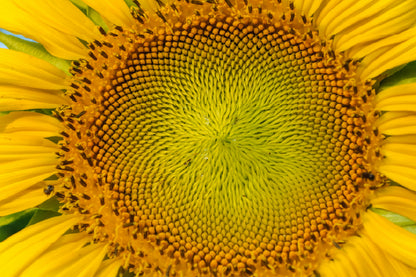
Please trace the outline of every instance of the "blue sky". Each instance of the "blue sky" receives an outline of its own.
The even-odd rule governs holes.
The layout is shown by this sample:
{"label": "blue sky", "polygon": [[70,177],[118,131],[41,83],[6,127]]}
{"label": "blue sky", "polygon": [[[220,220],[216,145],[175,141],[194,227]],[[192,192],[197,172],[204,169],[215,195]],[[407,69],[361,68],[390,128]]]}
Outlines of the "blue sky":
{"label": "blue sky", "polygon": [[[0,29],[1,32],[9,34],[10,32],[7,31],[3,29]],[[7,48],[4,44],[0,42],[0,48]]]}
{"label": "blue sky", "polygon": [[[0,29],[0,33],[1,32],[8,34],[13,34],[3,29]],[[0,48],[7,48],[4,44],[0,42]],[[29,40],[29,39],[26,38],[20,35],[15,35],[18,37]]]}

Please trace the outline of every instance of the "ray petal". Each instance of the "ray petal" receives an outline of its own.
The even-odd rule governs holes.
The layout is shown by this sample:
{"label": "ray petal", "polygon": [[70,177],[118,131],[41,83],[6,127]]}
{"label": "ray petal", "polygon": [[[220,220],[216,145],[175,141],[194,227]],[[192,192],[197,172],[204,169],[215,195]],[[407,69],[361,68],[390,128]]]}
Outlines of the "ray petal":
{"label": "ray petal", "polygon": [[357,60],[365,57],[364,61],[364,65],[375,59],[385,52],[393,47],[410,39],[414,36],[415,31],[415,27],[411,27],[401,32],[396,33],[384,38],[375,40],[370,43],[365,44],[361,44],[353,49],[349,50],[349,56]]}
{"label": "ray petal", "polygon": [[72,255],[72,259],[66,263],[53,274],[50,276],[55,276],[59,275],[65,277],[70,277],[74,276],[83,277],[87,277],[94,276],[101,264],[107,252],[107,249],[104,243],[103,243],[89,245],[84,247],[78,251],[77,255]]}
{"label": "ray petal", "polygon": [[378,168],[379,171],[390,179],[411,190],[416,191],[416,176],[415,167],[410,165],[396,164],[392,163],[387,159],[386,159],[383,164],[381,164]]}
{"label": "ray petal", "polygon": [[[86,233],[76,233],[72,234],[68,234],[61,237],[47,249],[44,253],[25,269],[21,276],[35,277],[38,276],[72,276],[70,275],[65,275],[64,271],[72,267],[80,261],[87,258],[84,255],[89,257],[91,263],[96,259],[98,259],[100,263],[103,257],[93,257],[91,260],[91,256],[96,254],[96,247],[102,245],[85,246],[91,239]],[[79,271],[73,276],[83,276],[81,273],[85,268],[89,266],[88,264],[83,264],[84,268],[78,268]],[[89,276],[93,276],[94,272],[90,272]]]}
{"label": "ray petal", "polygon": [[61,237],[61,235],[79,221],[77,216],[70,215],[68,216],[59,216],[51,218],[30,226],[17,233],[0,243],[0,266],[3,276],[18,276],[46,250],[51,245]]}
{"label": "ray petal", "polygon": [[49,63],[24,53],[6,49],[0,49],[0,81],[2,85],[16,86],[29,87],[37,89],[59,90],[65,88],[65,80],[66,74]]}
{"label": "ray petal", "polygon": [[407,84],[404,84],[390,87],[384,90],[377,94],[376,99],[376,109],[383,111],[416,111],[416,83],[411,83]]}
{"label": "ray petal", "polygon": [[123,264],[121,259],[111,259],[103,261],[100,267],[94,276],[95,277],[105,277],[110,276],[108,277],[116,276],[120,268]]}
{"label": "ray petal", "polygon": [[[360,236],[352,236],[340,250],[336,250],[332,256],[331,260],[323,262],[318,270],[321,276],[396,276],[399,272],[408,274],[416,270],[398,261],[373,242],[366,234],[360,234]],[[399,275],[402,276],[413,276],[411,275]]]}
{"label": "ray petal", "polygon": [[[414,18],[410,18],[409,12],[415,7],[414,1],[408,0],[402,1],[398,4],[396,0],[387,0],[383,1],[377,0],[365,0],[361,1],[348,0],[344,1],[329,1],[319,15],[317,19],[317,26],[327,38],[337,34],[337,45],[340,51],[348,49],[354,45],[358,45],[366,41],[374,35],[384,37],[396,34],[397,30],[393,30],[389,32],[387,27],[387,32],[380,32],[380,30],[374,30],[374,27],[378,26],[383,23],[389,23],[393,19],[399,17],[406,17],[409,25],[414,22]],[[398,24],[393,21],[388,25],[394,27]],[[352,43],[346,46],[345,43]],[[366,34],[366,36],[361,35]]]}
{"label": "ray petal", "polygon": [[395,258],[411,267],[416,264],[416,235],[411,233],[404,229],[396,225],[385,218],[369,210],[368,210],[364,217],[363,216],[364,231],[372,241],[383,249]]}
{"label": "ray petal", "polygon": [[51,109],[56,108],[64,104],[68,104],[68,100],[64,97],[62,92],[58,90],[37,89],[28,87],[18,87],[14,86],[0,85],[0,111],[26,110],[29,109]]}
{"label": "ray petal", "polygon": [[[373,263],[368,255],[365,255],[365,251],[362,251],[362,238],[354,236],[355,237],[350,238],[346,244],[339,250],[335,252],[332,259],[328,261],[323,262],[318,269],[319,273],[323,276],[332,276],[336,275],[345,276],[379,276],[379,269]],[[363,252],[365,256],[363,257],[361,252]],[[368,264],[369,260],[371,262]],[[365,262],[361,261],[365,260]]]}
{"label": "ray petal", "polygon": [[379,208],[391,211],[398,214],[402,215],[416,222],[416,193],[403,188],[398,186],[390,186],[377,191],[376,196],[371,202],[374,208]]}
{"label": "ray petal", "polygon": [[56,170],[57,160],[54,152],[59,150],[58,146],[45,138],[51,136],[57,136],[59,128],[58,121],[51,117],[42,114],[31,112],[16,112],[1,117],[0,124],[0,149],[2,150],[0,154],[0,163],[2,170],[0,173],[0,200],[2,201],[26,191],[39,182],[52,175]]}
{"label": "ray petal", "polygon": [[68,35],[80,38],[86,41],[91,41],[100,38],[100,33],[94,23],[68,0],[62,0],[58,1],[50,0],[35,1],[27,0],[20,0],[18,1],[14,1],[19,8],[24,11],[32,17],[40,20],[45,26],[52,27]]}
{"label": "ray petal", "polygon": [[377,122],[377,126],[379,130],[384,134],[393,136],[402,135],[412,135],[416,134],[416,112],[388,112],[380,118]]}
{"label": "ray petal", "polygon": [[[337,17],[335,21],[331,22],[333,29],[328,35],[330,36],[339,33],[344,27],[346,34],[341,35],[339,39],[336,40],[336,46],[339,51],[344,51],[358,45],[362,46],[366,44],[370,44],[374,41],[388,37],[406,30],[414,23],[415,9],[416,6],[414,2],[404,1],[397,5],[392,5],[393,1],[378,1],[375,5],[369,1],[356,1],[355,6],[356,10],[351,11],[352,14],[341,13],[341,16]],[[351,22],[347,19],[358,12],[359,10],[363,16],[369,16],[369,12],[374,13],[372,17],[368,18],[364,18],[363,22],[354,18]],[[378,8],[383,9],[388,9],[388,12],[384,12],[377,14]],[[348,29],[347,28],[352,26],[355,27]],[[356,25],[358,21],[360,24]]]}
{"label": "ray petal", "polygon": [[122,0],[103,0],[99,1],[91,0],[83,0],[85,3],[97,11],[109,21],[116,25],[123,26],[132,26],[134,22],[129,10],[129,8],[126,3]]}
{"label": "ray petal", "polygon": [[[26,139],[28,138],[18,136],[20,132],[26,132],[26,135],[31,136],[38,136],[42,141],[44,137],[58,136],[59,132],[62,127],[59,121],[53,117],[38,113],[34,112],[27,112],[14,112],[7,115],[2,116],[0,122],[0,134],[5,135],[11,136],[12,139],[16,139],[19,141],[26,141],[28,145],[35,145],[35,143],[31,143],[31,139],[35,138]],[[15,143],[11,140],[10,143]],[[6,143],[7,139],[3,142]],[[17,136],[14,135],[17,133]]]}
{"label": "ray petal", "polygon": [[[371,59],[367,57],[363,60],[362,66],[358,69],[357,73],[360,74],[363,79],[369,79],[374,78],[386,71],[393,68],[407,63],[416,60],[416,35],[396,45],[389,47],[385,47],[386,51],[382,51],[381,55]],[[416,27],[411,30],[416,31]]]}
{"label": "ray petal", "polygon": [[325,3],[325,0],[310,1],[306,0],[305,0],[303,4],[302,10],[303,10],[306,15],[311,16],[318,10],[323,3]]}
{"label": "ray petal", "polygon": [[[53,175],[56,171],[56,161],[51,159],[52,160],[39,160],[35,159],[33,160],[26,160],[8,163],[4,163],[0,165],[5,171],[0,174],[0,195],[1,193],[0,200],[10,197],[19,193],[31,187],[37,183]],[[19,168],[20,165],[26,168]]]}
{"label": "ray petal", "polygon": [[17,192],[19,193],[13,194],[7,198],[0,200],[0,216],[3,216],[14,213],[34,207],[40,204],[48,199],[43,190],[48,184],[44,182],[40,182],[24,190]]}
{"label": "ray petal", "polygon": [[415,31],[416,15],[416,2],[411,0],[406,0],[399,3],[394,0],[371,0],[355,1],[351,0],[341,1],[328,1],[324,8],[320,10],[316,17],[316,24],[325,38],[334,37],[334,46],[337,51],[344,52],[350,57],[356,59],[364,58],[358,70],[359,75],[364,79],[368,79],[376,77],[385,71],[416,59],[416,39],[414,35]]}
{"label": "ray petal", "polygon": [[83,57],[87,57],[87,49],[79,40],[76,36],[67,34],[57,29],[52,26],[41,21],[39,17],[33,14],[28,13],[18,6],[16,1],[11,0],[2,0],[2,9],[0,9],[0,27],[16,34],[20,34],[26,37],[41,43],[52,55],[65,59],[70,60],[78,59]]}
{"label": "ray petal", "polygon": [[[414,161],[416,154],[416,141],[399,142],[395,142],[391,140],[387,140],[381,147],[381,152],[385,158],[381,163],[385,165],[401,165],[411,167],[413,167]],[[413,137],[415,136],[410,136]]]}

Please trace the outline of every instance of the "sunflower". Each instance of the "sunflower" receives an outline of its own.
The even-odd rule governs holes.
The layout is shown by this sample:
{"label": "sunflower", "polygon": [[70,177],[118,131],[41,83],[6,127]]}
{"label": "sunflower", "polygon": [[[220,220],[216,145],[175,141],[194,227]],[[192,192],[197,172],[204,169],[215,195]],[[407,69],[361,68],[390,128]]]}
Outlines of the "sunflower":
{"label": "sunflower", "polygon": [[0,266],[3,276],[370,276],[416,276],[416,66],[416,2],[412,0],[188,0],[184,1],[76,0],[1,0],[0,27],[33,40],[29,41],[0,32],[0,40],[10,49],[0,49],[0,208]]}

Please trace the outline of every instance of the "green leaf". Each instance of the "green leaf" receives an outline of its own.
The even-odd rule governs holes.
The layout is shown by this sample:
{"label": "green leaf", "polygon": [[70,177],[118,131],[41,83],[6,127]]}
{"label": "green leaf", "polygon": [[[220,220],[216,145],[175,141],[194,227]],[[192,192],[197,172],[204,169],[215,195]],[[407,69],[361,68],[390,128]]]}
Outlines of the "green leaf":
{"label": "green leaf", "polygon": [[0,41],[6,45],[10,49],[25,53],[38,58],[46,61],[57,67],[59,69],[63,71],[69,75],[70,61],[58,58],[50,54],[40,43],[34,42],[19,38],[15,36],[6,34],[0,31]]}
{"label": "green leaf", "polygon": [[71,0],[72,3],[76,6],[82,11],[85,12],[87,9],[88,11],[89,6],[86,4],[81,0]]}
{"label": "green leaf", "polygon": [[6,216],[0,217],[0,242],[4,240],[10,236],[18,232],[26,227],[44,220],[53,217],[61,215],[56,211],[47,209],[31,208],[24,211],[19,212]]}
{"label": "green leaf", "polygon": [[29,109],[26,111],[31,111],[47,115],[52,116],[52,111],[56,110],[54,109]]}
{"label": "green leaf", "polygon": [[410,232],[414,234],[416,234],[416,224],[408,226],[406,226],[402,227],[405,229]]}
{"label": "green leaf", "polygon": [[28,223],[28,225],[26,226],[32,225],[49,218],[61,215],[61,214],[55,211],[39,209],[36,209],[35,213],[33,215]]}
{"label": "green leaf", "polygon": [[104,20],[98,12],[91,8],[89,8],[86,14],[96,25],[100,26],[106,31],[108,31],[109,28],[108,27]]}
{"label": "green leaf", "polygon": [[398,71],[392,75],[383,80],[380,84],[380,89],[382,90],[392,86],[394,86],[402,84],[412,83],[416,82],[416,61],[409,63]]}
{"label": "green leaf", "polygon": [[134,6],[132,5],[136,6],[133,2],[132,0],[124,0],[129,7]]}
{"label": "green leaf", "polygon": [[415,222],[410,219],[406,217],[387,210],[376,208],[372,208],[371,210],[376,213],[384,217],[393,223],[415,234],[416,234],[416,222]]}
{"label": "green leaf", "polygon": [[58,144],[62,139],[62,137],[60,136],[55,136],[51,137],[47,137],[45,138],[51,141],[56,144]]}
{"label": "green leaf", "polygon": [[60,205],[60,204],[56,197],[52,197],[50,198],[44,202],[37,206],[37,208],[44,210],[55,211],[53,212],[58,212]]}
{"label": "green leaf", "polygon": [[108,27],[101,15],[98,12],[87,5],[82,1],[80,0],[71,0],[71,2],[83,12],[87,17],[91,19],[91,21],[95,23],[97,26],[101,26],[105,31],[108,31]]}
{"label": "green leaf", "polygon": [[35,207],[27,210],[1,217],[0,218],[0,241],[4,240],[10,236],[26,227],[30,221],[36,211]]}

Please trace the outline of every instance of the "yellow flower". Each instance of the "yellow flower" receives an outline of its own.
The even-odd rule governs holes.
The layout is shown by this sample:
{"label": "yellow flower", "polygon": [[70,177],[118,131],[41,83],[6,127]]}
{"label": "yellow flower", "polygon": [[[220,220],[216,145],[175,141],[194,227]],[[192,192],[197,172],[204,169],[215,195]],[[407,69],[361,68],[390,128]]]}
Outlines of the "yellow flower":
{"label": "yellow flower", "polygon": [[[416,78],[402,73],[391,75],[416,58],[416,2],[412,0],[263,0],[126,1],[120,0],[1,0],[0,27],[38,42],[29,42],[1,33],[0,38],[10,49],[0,49],[0,110],[8,113],[0,118],[0,236],[9,237],[0,243],[1,276],[115,276],[124,272],[143,276],[416,276],[416,236],[414,232],[416,217]],[[16,229],[11,236],[3,234],[9,225]]]}

